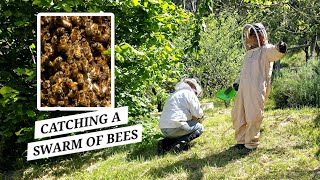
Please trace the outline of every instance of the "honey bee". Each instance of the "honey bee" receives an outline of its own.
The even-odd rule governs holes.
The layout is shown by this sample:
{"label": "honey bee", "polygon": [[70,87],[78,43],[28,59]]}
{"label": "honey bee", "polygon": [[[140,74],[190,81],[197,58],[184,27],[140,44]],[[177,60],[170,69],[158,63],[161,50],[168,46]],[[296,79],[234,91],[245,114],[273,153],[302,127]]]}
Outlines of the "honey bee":
{"label": "honey bee", "polygon": [[101,43],[97,42],[96,42],[92,44],[92,48],[96,49],[97,50],[101,53],[104,53],[102,52],[106,50]]}
{"label": "honey bee", "polygon": [[95,60],[98,66],[103,67],[103,66],[107,66],[107,61],[103,58],[101,56],[97,56],[96,55]]}
{"label": "honey bee", "polygon": [[85,27],[86,25],[85,31],[87,36],[91,36],[97,33],[98,29],[99,26],[96,24],[89,21],[90,22],[86,22]]}
{"label": "honey bee", "polygon": [[101,100],[100,103],[101,106],[106,107],[110,107],[111,105],[110,101],[108,100]]}
{"label": "honey bee", "polygon": [[66,105],[64,100],[60,101],[58,101],[57,104],[59,106],[65,106]]}
{"label": "honey bee", "polygon": [[68,50],[68,38],[69,40],[68,36],[64,35],[62,35],[60,39],[60,42],[58,48],[59,53],[60,51],[65,52]]}
{"label": "honey bee", "polygon": [[88,83],[84,83],[82,87],[82,89],[85,93],[86,92],[90,91],[90,84]]}
{"label": "honey bee", "polygon": [[69,64],[67,62],[63,62],[60,64],[60,68],[63,72],[64,71],[69,68]]}
{"label": "honey bee", "polygon": [[58,57],[53,60],[55,61],[50,61],[49,64],[50,67],[51,65],[54,69],[58,69],[59,68],[61,63],[63,60],[64,59],[60,56],[58,56]]}
{"label": "honey bee", "polygon": [[77,95],[78,91],[76,90],[72,90],[72,89],[68,92],[67,97],[71,98],[75,98]]}
{"label": "honey bee", "polygon": [[49,103],[52,105],[57,105],[57,99],[53,97],[52,97],[50,98],[49,99]]}
{"label": "honey bee", "polygon": [[87,52],[88,50],[90,53],[90,45],[88,41],[84,38],[81,40],[81,46],[84,50],[85,47]]}
{"label": "honey bee", "polygon": [[51,23],[52,21],[52,17],[50,16],[45,16],[41,17],[41,25],[46,25]]}
{"label": "honey bee", "polygon": [[97,31],[93,31],[93,36],[92,40],[95,41],[99,41],[99,43],[102,35],[102,34],[100,30],[95,30]]}
{"label": "honey bee", "polygon": [[51,83],[52,84],[56,83],[61,84],[58,82],[62,82],[63,71],[62,73],[62,71],[58,71],[58,72],[54,74],[54,75],[49,78]]}
{"label": "honey bee", "polygon": [[92,64],[94,62],[94,58],[91,52],[90,55],[89,53],[86,57],[88,61],[88,62]]}
{"label": "honey bee", "polygon": [[91,52],[89,45],[88,47],[86,46],[83,45],[85,44],[82,44],[83,52],[84,55],[87,56],[92,53]]}
{"label": "honey bee", "polygon": [[50,81],[48,80],[44,80],[46,81],[42,81],[42,85],[44,89],[46,89],[50,88]]}
{"label": "honey bee", "polygon": [[75,62],[70,65],[72,67],[70,67],[72,75],[75,77],[77,76],[78,72],[78,67],[76,63]]}
{"label": "honey bee", "polygon": [[81,61],[85,58],[83,57],[79,60],[75,61],[76,64],[79,71],[80,71],[84,70],[82,69],[82,65]]}
{"label": "honey bee", "polygon": [[99,74],[99,79],[104,80],[105,80],[109,77],[108,76],[106,73],[102,72]]}
{"label": "honey bee", "polygon": [[104,81],[100,83],[100,88],[101,90],[99,95],[98,93],[99,97],[103,98],[107,96],[106,95],[110,93],[110,88],[108,88],[108,85],[106,81],[104,79]]}
{"label": "honey bee", "polygon": [[70,68],[69,64],[67,62],[63,62],[60,64],[60,68],[63,72],[66,77],[70,76],[71,75]]}
{"label": "honey bee", "polygon": [[52,93],[51,88],[45,90],[47,90],[47,93],[45,93],[49,96],[47,97],[52,97]]}
{"label": "honey bee", "polygon": [[72,43],[73,42],[77,41],[81,39],[81,35],[78,27],[74,27],[76,28],[73,28],[71,34],[70,33],[71,39]]}
{"label": "honey bee", "polygon": [[58,27],[55,32],[58,36],[60,36],[64,34],[65,32],[65,28],[63,27]]}
{"label": "honey bee", "polygon": [[85,58],[81,60],[81,63],[83,72],[86,72],[84,73],[88,72],[89,64],[87,59]]}
{"label": "honey bee", "polygon": [[110,69],[108,65],[104,65],[103,67],[102,65],[102,72],[106,73],[106,74],[110,75]]}
{"label": "honey bee", "polygon": [[52,44],[46,43],[44,46],[44,50],[50,57],[52,55],[54,51],[51,45]]}
{"label": "honey bee", "polygon": [[47,27],[42,29],[41,30],[41,43],[44,44],[49,40],[50,40],[51,36],[51,34],[49,32],[49,28]]}
{"label": "honey bee", "polygon": [[67,29],[71,29],[72,28],[72,24],[69,17],[65,16],[57,16],[55,20],[56,26],[59,26],[60,25]]}
{"label": "honey bee", "polygon": [[71,20],[74,25],[80,25],[81,21],[81,18],[78,16],[73,16],[72,15]]}
{"label": "honey bee", "polygon": [[[77,98],[73,98],[72,100],[71,98],[71,102],[73,105],[73,107],[78,107],[79,105]],[[77,95],[77,97],[78,97],[78,96]]]}
{"label": "honey bee", "polygon": [[98,66],[94,65],[95,66],[92,66],[90,73],[90,77],[94,80],[96,80],[99,76],[100,72],[100,68]]}
{"label": "honey bee", "polygon": [[74,57],[78,59],[80,59],[82,55],[81,53],[81,49],[79,45],[80,44],[76,44],[74,47]]}
{"label": "honey bee", "polygon": [[52,92],[56,94],[62,94],[63,93],[62,84],[63,83],[58,84],[60,83],[57,83],[53,85],[52,88]]}
{"label": "honey bee", "polygon": [[47,94],[46,94],[42,92],[41,93],[41,100],[43,101],[47,101],[49,99]]}
{"label": "honey bee", "polygon": [[84,82],[84,78],[83,74],[79,73],[77,75],[77,81],[79,85],[82,85]]}
{"label": "honey bee", "polygon": [[77,82],[73,82],[72,79],[68,79],[66,83],[66,84],[68,87],[69,88],[72,90],[76,90],[79,88],[77,87],[78,83]]}
{"label": "honey bee", "polygon": [[41,57],[41,65],[46,65],[47,64],[49,60],[49,56],[47,54],[43,54]]}
{"label": "honey bee", "polygon": [[99,102],[94,92],[88,92],[88,95],[90,100],[91,106],[96,107],[98,106]]}
{"label": "honey bee", "polygon": [[57,35],[53,35],[51,39],[51,45],[55,48],[58,43],[58,39]]}
{"label": "honey bee", "polygon": [[101,91],[100,87],[96,84],[98,83],[93,83],[93,91],[98,95],[100,95]]}
{"label": "honey bee", "polygon": [[80,106],[88,106],[86,107],[90,106],[90,102],[89,99],[87,99],[85,94],[84,91],[80,90],[82,91],[79,91],[78,98],[78,102]]}
{"label": "honey bee", "polygon": [[87,21],[86,20],[85,27],[85,31],[87,36],[91,36],[93,32],[91,29],[92,23],[93,22]]}
{"label": "honey bee", "polygon": [[97,41],[102,42],[109,42],[111,37],[111,33],[106,33],[102,34],[99,38],[98,36]]}

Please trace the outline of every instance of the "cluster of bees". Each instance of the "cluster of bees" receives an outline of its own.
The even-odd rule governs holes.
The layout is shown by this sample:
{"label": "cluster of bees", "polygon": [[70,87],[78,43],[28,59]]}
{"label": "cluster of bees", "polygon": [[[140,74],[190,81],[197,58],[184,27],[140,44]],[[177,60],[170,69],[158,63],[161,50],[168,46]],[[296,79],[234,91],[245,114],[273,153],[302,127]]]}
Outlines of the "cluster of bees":
{"label": "cluster of bees", "polygon": [[41,19],[41,107],[48,107],[110,107],[111,103],[111,60],[110,55],[104,55],[104,52],[111,47],[111,17],[107,16],[43,16]]}

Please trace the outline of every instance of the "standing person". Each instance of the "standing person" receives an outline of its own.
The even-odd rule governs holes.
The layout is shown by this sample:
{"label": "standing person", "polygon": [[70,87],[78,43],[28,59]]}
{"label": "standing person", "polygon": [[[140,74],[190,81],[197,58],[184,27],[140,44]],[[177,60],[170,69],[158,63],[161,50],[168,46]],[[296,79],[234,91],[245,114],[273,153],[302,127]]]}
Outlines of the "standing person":
{"label": "standing person", "polygon": [[159,126],[161,130],[165,137],[164,139],[158,142],[158,153],[162,154],[172,149],[175,151],[179,151],[184,150],[189,142],[198,137],[204,132],[204,126],[198,122],[203,118],[203,111],[200,106],[198,98],[202,93],[202,89],[195,79],[184,79],[175,86],[175,92],[170,95],[167,99],[163,110],[160,119]]}
{"label": "standing person", "polygon": [[282,58],[287,49],[287,44],[281,41],[275,46],[268,43],[267,35],[264,26],[260,23],[247,25],[251,27],[246,34],[245,43],[247,51],[244,60],[240,76],[233,85],[233,86],[238,92],[236,97],[234,106],[231,113],[233,121],[233,126],[235,130],[235,138],[237,142],[236,148],[251,150],[256,148],[260,143],[259,139],[260,135],[260,126],[262,122],[264,111],[264,107],[270,92],[270,85],[273,66],[273,62]]}

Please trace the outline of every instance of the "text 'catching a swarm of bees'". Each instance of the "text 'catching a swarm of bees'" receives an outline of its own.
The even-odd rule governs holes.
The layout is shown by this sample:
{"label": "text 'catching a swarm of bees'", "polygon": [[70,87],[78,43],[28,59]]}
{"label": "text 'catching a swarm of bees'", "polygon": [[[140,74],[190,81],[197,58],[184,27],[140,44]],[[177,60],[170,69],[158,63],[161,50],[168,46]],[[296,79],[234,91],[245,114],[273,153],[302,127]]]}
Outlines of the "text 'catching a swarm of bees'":
{"label": "text 'catching a swarm of bees'", "polygon": [[111,62],[111,25],[111,16],[40,16],[41,29],[40,30],[41,55],[40,66],[40,88],[40,99],[41,107],[111,107],[111,90],[112,78],[111,73],[112,69]]}

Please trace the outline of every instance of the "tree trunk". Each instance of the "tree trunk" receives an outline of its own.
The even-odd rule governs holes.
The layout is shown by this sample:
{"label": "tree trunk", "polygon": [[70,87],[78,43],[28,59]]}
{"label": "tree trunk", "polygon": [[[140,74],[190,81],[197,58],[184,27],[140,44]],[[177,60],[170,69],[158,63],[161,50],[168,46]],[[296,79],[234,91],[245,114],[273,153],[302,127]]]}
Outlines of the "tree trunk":
{"label": "tree trunk", "polygon": [[308,58],[312,58],[314,55],[315,50],[316,46],[317,39],[317,35],[315,35],[311,42],[310,47],[310,57]]}
{"label": "tree trunk", "polygon": [[278,61],[276,61],[275,65],[275,69],[276,71],[280,71],[281,68],[280,61],[279,59]]}
{"label": "tree trunk", "polygon": [[304,48],[304,50],[306,58],[306,64],[308,62],[309,58],[309,51],[308,53],[309,46],[308,46]]}
{"label": "tree trunk", "polygon": [[320,55],[320,48],[318,42],[316,42],[315,49],[316,54],[317,52],[317,57],[319,57]]}

